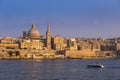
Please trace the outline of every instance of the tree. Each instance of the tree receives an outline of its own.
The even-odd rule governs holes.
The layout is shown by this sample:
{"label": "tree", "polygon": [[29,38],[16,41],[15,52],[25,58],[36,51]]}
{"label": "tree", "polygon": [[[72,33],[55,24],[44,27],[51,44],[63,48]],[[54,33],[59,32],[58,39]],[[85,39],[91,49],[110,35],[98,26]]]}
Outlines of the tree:
{"label": "tree", "polygon": [[19,56],[21,54],[19,53],[21,52],[17,51],[15,52],[16,56]]}
{"label": "tree", "polygon": [[12,51],[8,51],[9,56],[12,56],[13,54],[13,52]]}

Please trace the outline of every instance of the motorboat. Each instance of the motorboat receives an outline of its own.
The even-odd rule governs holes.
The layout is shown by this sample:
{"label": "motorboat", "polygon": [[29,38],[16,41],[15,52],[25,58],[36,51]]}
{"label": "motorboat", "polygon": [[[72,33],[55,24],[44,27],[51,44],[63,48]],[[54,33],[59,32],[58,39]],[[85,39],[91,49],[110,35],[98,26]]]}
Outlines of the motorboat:
{"label": "motorboat", "polygon": [[92,68],[104,68],[104,65],[100,64],[88,64],[87,67]]}

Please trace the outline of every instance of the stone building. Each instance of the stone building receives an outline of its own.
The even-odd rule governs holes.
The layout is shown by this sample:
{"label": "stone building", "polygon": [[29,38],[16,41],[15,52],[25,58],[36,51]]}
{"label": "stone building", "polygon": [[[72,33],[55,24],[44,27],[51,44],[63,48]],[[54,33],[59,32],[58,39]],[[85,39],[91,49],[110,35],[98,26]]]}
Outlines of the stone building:
{"label": "stone building", "polygon": [[46,35],[46,45],[47,49],[51,49],[51,36],[50,25],[48,25]]}
{"label": "stone building", "polygon": [[68,49],[73,50],[78,50],[78,46],[75,38],[71,38],[67,40],[67,43]]}
{"label": "stone building", "polygon": [[40,39],[40,34],[38,30],[36,29],[35,24],[34,25],[33,23],[31,28],[28,32],[28,38],[33,39]]}
{"label": "stone building", "polygon": [[4,37],[6,38],[2,38],[0,41],[1,44],[12,44],[17,43],[17,39],[16,38],[8,37]]}
{"label": "stone building", "polygon": [[101,51],[101,46],[100,42],[96,41],[95,41],[91,43],[92,47],[91,45],[91,50],[94,51]]}
{"label": "stone building", "polygon": [[39,40],[23,40],[20,44],[20,48],[23,49],[43,49],[43,43]]}
{"label": "stone building", "polygon": [[[47,26],[47,30],[45,35],[43,36],[40,35],[40,33],[35,26],[35,24],[32,24],[31,29],[27,31],[23,31],[23,37],[21,38],[12,38],[8,37],[0,39],[0,53],[6,53],[10,51],[10,50],[14,52],[16,50],[20,52],[23,57],[27,56],[27,58],[56,58],[54,57],[60,58],[61,54],[64,59],[64,56],[71,58],[81,58],[85,57],[89,58],[94,57],[109,56],[115,52],[120,50],[120,39],[117,40],[117,43],[115,43],[116,39],[106,39],[106,40],[99,38],[101,39],[93,38],[72,38],[66,39],[60,36],[56,36],[52,37],[52,34],[50,30],[50,25]],[[15,49],[16,48],[18,49]]]}
{"label": "stone building", "polygon": [[52,47],[53,45],[53,49],[58,50],[63,50],[67,47],[67,43],[64,38],[60,37],[62,36],[56,35],[58,36],[54,36],[52,40],[53,44]]}
{"label": "stone building", "polygon": [[78,50],[87,51],[91,51],[91,44],[84,42],[79,42],[78,46]]}
{"label": "stone building", "polygon": [[50,25],[48,25],[46,33],[46,37],[42,36],[40,36],[40,34],[38,30],[36,29],[35,24],[32,24],[32,26],[30,30],[29,30],[27,34],[27,31],[23,31],[23,39],[20,43],[20,48],[21,48],[24,49],[22,48],[33,49],[51,49],[51,36]]}
{"label": "stone building", "polygon": [[38,39],[39,41],[40,37],[40,34],[38,30],[36,29],[35,24],[32,24],[32,26],[30,30],[29,30],[27,34],[27,31],[23,31],[23,39],[27,39],[25,38],[32,39]]}
{"label": "stone building", "polygon": [[19,43],[19,39],[10,37],[6,37],[1,39],[0,40],[0,47],[5,47],[10,49],[11,48],[19,48],[18,41]]}
{"label": "stone building", "polygon": [[104,51],[115,51],[116,49],[116,44],[112,42],[104,42],[101,46],[101,50]]}
{"label": "stone building", "polygon": [[120,43],[116,43],[116,51],[120,51]]}

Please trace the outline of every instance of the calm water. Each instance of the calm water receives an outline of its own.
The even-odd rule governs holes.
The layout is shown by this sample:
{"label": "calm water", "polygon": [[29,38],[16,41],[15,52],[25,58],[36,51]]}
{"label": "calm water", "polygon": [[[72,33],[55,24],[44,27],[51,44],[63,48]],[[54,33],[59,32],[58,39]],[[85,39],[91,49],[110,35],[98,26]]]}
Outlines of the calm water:
{"label": "calm water", "polygon": [[[90,60],[72,59],[67,59],[65,60],[0,60],[0,80],[120,80],[120,59],[116,59],[98,60]],[[102,62],[100,63],[104,64],[105,68],[103,69],[87,68],[86,65],[89,64],[93,63],[97,63],[98,62]]]}

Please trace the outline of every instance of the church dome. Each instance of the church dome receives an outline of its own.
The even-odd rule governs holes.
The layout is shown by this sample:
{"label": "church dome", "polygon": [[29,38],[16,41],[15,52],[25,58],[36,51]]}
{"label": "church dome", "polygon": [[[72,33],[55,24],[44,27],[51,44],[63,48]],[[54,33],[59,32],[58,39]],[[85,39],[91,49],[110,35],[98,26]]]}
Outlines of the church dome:
{"label": "church dome", "polygon": [[33,23],[31,28],[28,32],[28,38],[33,39],[39,39],[40,38],[40,34],[38,30],[36,28],[34,24]]}

